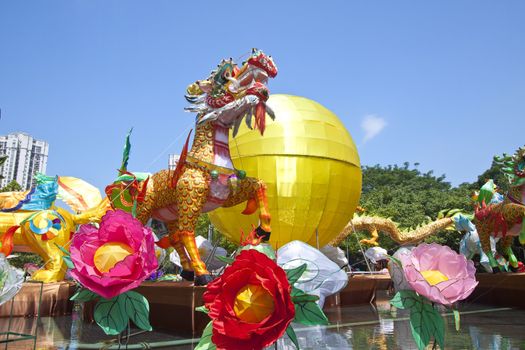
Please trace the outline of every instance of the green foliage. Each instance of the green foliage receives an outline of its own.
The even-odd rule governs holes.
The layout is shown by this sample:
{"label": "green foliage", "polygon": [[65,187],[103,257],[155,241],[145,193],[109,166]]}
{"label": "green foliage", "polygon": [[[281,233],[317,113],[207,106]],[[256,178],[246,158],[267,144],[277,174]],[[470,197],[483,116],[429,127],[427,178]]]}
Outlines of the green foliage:
{"label": "green foliage", "polygon": [[200,307],[196,307],[195,310],[199,312],[202,312],[208,314],[209,312],[209,310],[204,306],[198,306]]}
{"label": "green foliage", "polygon": [[296,349],[300,349],[297,337],[292,325],[289,325],[286,330],[286,333],[294,345]]}
{"label": "green foliage", "polygon": [[121,295],[124,296],[124,308],[130,320],[139,328],[143,330],[150,331],[152,330],[149,320],[149,304],[146,298],[142,295],[133,291],[129,291]]}
{"label": "green foliage", "polygon": [[222,256],[218,255],[214,257],[216,258],[216,259],[229,265],[231,265],[234,261],[234,259],[230,257]]}
{"label": "green foliage", "polygon": [[[374,215],[389,218],[399,224],[400,229],[405,230],[415,229],[418,225],[422,225],[435,218],[441,210],[457,208],[469,213],[472,209],[470,196],[472,191],[470,184],[462,184],[457,187],[452,187],[450,183],[445,181],[445,175],[437,177],[433,175],[432,171],[425,173],[420,172],[417,168],[410,168],[410,163],[406,163],[401,167],[396,165],[392,166],[363,166],[363,184],[360,205],[366,209],[365,215]],[[427,241],[448,245],[457,250],[462,236],[449,231],[445,234],[438,234],[427,239]],[[387,236],[380,234],[379,244],[386,249],[393,249],[398,245]],[[362,258],[357,241],[355,237],[348,237],[349,250]],[[368,233],[358,234],[359,239],[369,237]]]}
{"label": "green foliage", "polygon": [[478,190],[485,184],[488,179],[493,179],[495,184],[497,185],[501,193],[504,193],[509,190],[509,181],[501,170],[502,166],[498,164],[493,161],[490,168],[488,169],[479,176],[476,182],[474,182],[471,186],[472,191]]}
{"label": "green foliage", "polygon": [[433,337],[442,350],[444,347],[444,340],[445,326],[443,318],[434,306],[425,298],[410,290],[403,290],[398,292],[390,302],[394,306],[397,308],[410,310],[410,324],[413,337],[419,350],[425,349]]}
{"label": "green foliage", "polygon": [[[228,251],[228,256],[238,249],[238,245],[234,243],[229,240],[217,230],[218,229],[213,228],[213,244],[218,240],[218,246],[222,247]],[[208,236],[208,228],[211,223],[209,218],[207,214],[201,214],[198,220],[195,230],[195,236],[199,235],[203,236],[207,238]]]}
{"label": "green foliage", "polygon": [[292,285],[299,280],[299,279],[307,269],[307,265],[306,263],[292,269],[285,270],[289,283]]}
{"label": "green foliage", "polygon": [[[490,168],[483,172],[473,183],[463,183],[456,187],[445,181],[445,176],[434,177],[432,171],[424,173],[406,163],[402,166],[395,165],[391,166],[366,166],[362,168],[363,178],[362,193],[360,205],[367,210],[363,215],[375,215],[391,219],[398,224],[401,230],[410,230],[435,219],[439,212],[444,209],[460,209],[466,213],[473,213],[472,193],[478,191],[489,179],[493,179],[502,194],[509,189],[509,183],[501,171],[501,166],[493,161]],[[358,241],[364,238],[370,238],[370,234],[366,232],[359,232],[355,235],[351,235],[341,243],[341,248],[349,253],[351,263],[355,264],[359,262],[358,266],[365,268]],[[434,242],[448,246],[457,251],[462,236],[459,232],[445,230],[425,239],[426,243]],[[380,232],[378,242],[380,246],[392,252],[396,249],[398,244]],[[523,252],[516,238],[512,248],[515,254],[522,257]],[[367,249],[367,245],[362,248]]]}
{"label": "green foliage", "polygon": [[297,304],[309,302],[317,302],[319,299],[319,297],[315,295],[310,295],[295,287],[292,287],[291,298],[292,296],[292,303]]}
{"label": "green foliage", "polygon": [[84,289],[81,289],[73,295],[70,299],[71,301],[84,302],[88,302],[95,299],[99,298],[100,297],[96,294],[87,289],[83,288]]}
{"label": "green foliage", "polygon": [[149,304],[146,298],[137,292],[129,291],[109,299],[101,298],[95,306],[94,314],[94,318],[97,323],[107,335],[117,335],[123,331],[128,325],[130,320],[140,329],[148,331],[152,330],[149,320]]}
{"label": "green foliage", "polygon": [[23,191],[23,189],[19,183],[15,180],[13,180],[4,187],[0,189],[0,192],[12,192]]}
{"label": "green foliage", "polygon": [[25,264],[30,263],[34,264],[38,266],[42,266],[44,263],[41,257],[38,255],[34,253],[14,253],[16,257],[9,260],[9,263],[13,266],[18,268],[23,269]]}
{"label": "green foliage", "polygon": [[215,350],[216,346],[213,344],[212,337],[213,328],[212,321],[210,321],[205,328],[199,342],[195,348],[195,350]]}
{"label": "green foliage", "polygon": [[94,311],[94,319],[96,322],[107,335],[117,335],[123,331],[127,327],[129,318],[127,316],[124,308],[124,304],[121,300],[122,294],[111,299],[101,299],[96,305]]}
{"label": "green foliage", "polygon": [[[296,303],[294,301],[295,309],[295,317],[294,322],[300,323],[304,325],[325,325],[330,324],[326,316],[319,306],[315,301],[309,301],[305,299],[301,301]],[[294,295],[294,292],[292,292],[292,298],[297,298],[298,297],[302,298],[301,295]],[[297,291],[301,291],[295,288],[293,288]]]}

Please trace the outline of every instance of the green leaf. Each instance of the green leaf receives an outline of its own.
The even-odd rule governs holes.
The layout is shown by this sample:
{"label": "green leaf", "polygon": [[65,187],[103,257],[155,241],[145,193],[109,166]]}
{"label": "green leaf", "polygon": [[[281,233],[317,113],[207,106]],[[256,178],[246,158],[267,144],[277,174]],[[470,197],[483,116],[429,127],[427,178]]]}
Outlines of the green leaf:
{"label": "green leaf", "polygon": [[311,302],[315,302],[319,300],[319,296],[313,295],[308,294],[301,290],[295,287],[293,287],[291,292],[292,302],[295,304],[300,303]]}
{"label": "green leaf", "polygon": [[230,257],[216,255],[215,258],[216,259],[229,265],[231,265],[234,261],[234,259]]}
{"label": "green leaf", "polygon": [[316,302],[305,302],[295,304],[295,321],[305,325],[326,325],[329,323],[327,317]]}
{"label": "green leaf", "polygon": [[418,303],[422,302],[421,297],[415,292],[411,290],[401,290],[396,293],[396,295],[390,300],[390,304],[399,309],[410,309]]}
{"label": "green leaf", "polygon": [[389,259],[401,268],[402,268],[402,264],[400,260],[392,256],[388,256],[388,260]]}
{"label": "green leaf", "polygon": [[66,265],[69,269],[74,269],[75,267],[70,257],[71,256],[62,256],[62,258],[64,261]]}
{"label": "green leaf", "polygon": [[123,308],[123,303],[119,301],[123,295],[119,295],[111,299],[102,299],[96,304],[94,312],[94,318],[97,323],[107,335],[117,335],[123,331],[128,324],[129,318]]}
{"label": "green leaf", "polygon": [[204,330],[200,340],[194,350],[215,350],[216,348],[215,344],[213,344],[212,339],[212,334],[213,328],[212,321],[210,321]]}
{"label": "green leaf", "polygon": [[454,309],[453,312],[454,316],[455,324],[456,331],[460,332],[460,315],[459,311]]}
{"label": "green leaf", "polygon": [[306,263],[292,269],[286,269],[285,271],[289,282],[292,286],[298,280],[306,270],[307,269],[307,265]]}
{"label": "green leaf", "polygon": [[123,152],[122,161],[120,169],[120,172],[124,172],[127,171],[127,167],[129,159],[130,150],[131,148],[130,137],[133,130],[133,128],[131,128],[128,133],[126,137],[125,144]]}
{"label": "green leaf", "polygon": [[287,327],[286,332],[286,333],[291,340],[295,346],[297,350],[299,350],[300,349],[296,334],[291,324]]}
{"label": "green leaf", "polygon": [[433,336],[436,341],[442,350],[444,347],[444,335],[445,327],[443,319],[439,313],[431,304],[420,299],[421,300],[410,309],[410,323],[412,334],[416,344],[420,350],[425,349]]}
{"label": "green leaf", "polygon": [[204,306],[196,307],[195,309],[196,311],[201,312],[208,314],[209,312],[209,310],[205,307],[207,306],[202,305]]}
{"label": "green leaf", "polygon": [[70,252],[68,250],[61,246],[55,243],[54,243],[64,254],[65,256],[69,256],[70,254]]}
{"label": "green leaf", "polygon": [[87,289],[81,289],[81,290],[74,294],[70,299],[71,301],[86,302],[93,300],[99,297],[98,295],[94,293]]}
{"label": "green leaf", "polygon": [[152,330],[149,320],[149,304],[146,298],[142,295],[136,292],[132,291],[128,291],[120,296],[121,297],[120,301],[123,305],[125,311],[127,315],[133,322],[137,327],[143,330],[150,331]]}

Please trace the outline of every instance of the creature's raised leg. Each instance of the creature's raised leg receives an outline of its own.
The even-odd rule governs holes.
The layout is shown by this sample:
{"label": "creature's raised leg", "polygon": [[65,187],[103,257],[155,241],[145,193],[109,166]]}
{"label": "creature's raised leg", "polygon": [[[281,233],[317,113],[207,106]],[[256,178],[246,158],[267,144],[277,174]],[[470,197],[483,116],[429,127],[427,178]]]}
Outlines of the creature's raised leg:
{"label": "creature's raised leg", "polygon": [[514,236],[507,235],[503,240],[502,245],[502,250],[506,255],[507,253],[509,263],[513,268],[517,268],[518,266],[518,261],[513,252],[511,247],[514,237]]}
{"label": "creature's raised leg", "polygon": [[195,285],[205,285],[213,279],[207,269],[205,263],[201,260],[196,243],[195,238],[194,231],[178,231],[178,234],[186,249],[191,259],[191,263],[195,274]]}
{"label": "creature's raised leg", "polygon": [[481,227],[481,225],[476,224],[476,228],[477,228],[480,241],[483,252],[485,253],[488,258],[490,266],[491,266],[494,272],[499,272],[499,265],[494,256],[491,249],[490,238],[490,229],[488,228]]}
{"label": "creature's raised leg", "polygon": [[374,246],[379,246],[379,244],[377,241],[379,237],[378,232],[375,226],[373,225],[371,225],[369,229],[369,230],[371,234],[371,238],[369,239],[362,239],[359,241],[363,244],[366,244]]}
{"label": "creature's raised leg", "polygon": [[181,263],[183,270],[181,274],[182,277],[187,280],[194,280],[194,275],[193,268],[191,262],[185,249],[182,241],[178,234],[178,221],[174,221],[167,224],[168,229],[170,233],[169,234],[169,238],[171,246],[174,247],[180,258]]}
{"label": "creature's raised leg", "polygon": [[45,267],[35,272],[32,276],[33,280],[45,282],[56,282],[64,280],[67,268],[62,258],[62,252],[55,244],[62,246],[65,246],[69,237],[69,232],[61,232],[59,236],[51,240],[42,240],[42,235],[34,234],[29,228],[29,224],[25,224],[21,229],[23,238],[28,244],[34,248],[35,252],[41,256],[45,263]]}
{"label": "creature's raised leg", "polygon": [[264,241],[268,241],[270,237],[271,229],[270,223],[271,219],[267,201],[266,186],[262,180],[248,177],[239,182],[239,186],[236,191],[232,192],[227,200],[223,205],[223,207],[230,207],[247,201],[246,209],[242,213],[246,215],[252,214],[259,208],[259,215],[260,225],[257,230],[258,236],[262,236]]}
{"label": "creature's raised leg", "polygon": [[521,204],[511,203],[506,203],[504,207],[501,209],[503,214],[504,218],[511,228],[516,224],[521,224],[521,226],[518,237],[519,237],[520,244],[525,245],[525,206]]}
{"label": "creature's raised leg", "polygon": [[211,281],[212,277],[201,258],[196,244],[194,232],[198,219],[207,200],[209,175],[198,169],[192,169],[190,168],[186,170],[177,183],[175,191],[175,200],[178,212],[178,224],[175,232],[175,236],[183,245],[191,261],[191,266],[195,274],[195,285],[205,285]]}

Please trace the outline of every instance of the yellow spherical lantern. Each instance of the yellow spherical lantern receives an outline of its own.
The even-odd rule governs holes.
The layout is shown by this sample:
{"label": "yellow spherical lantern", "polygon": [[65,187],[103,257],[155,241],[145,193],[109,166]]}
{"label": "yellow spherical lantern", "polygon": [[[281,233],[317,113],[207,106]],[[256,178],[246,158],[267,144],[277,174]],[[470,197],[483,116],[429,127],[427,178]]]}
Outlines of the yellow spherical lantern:
{"label": "yellow spherical lantern", "polygon": [[[276,94],[271,96],[268,103],[275,113],[276,117],[275,122],[268,118],[264,137],[243,125],[234,139],[230,137],[230,151],[235,168],[245,170],[248,176],[263,179],[267,186],[268,203],[272,219],[271,223],[272,231],[270,242],[276,249],[293,240],[303,241],[313,246],[322,247],[338,235],[352,217],[360,197],[362,177],[358,152],[350,135],[336,115],[318,103],[302,97]],[[231,208],[220,208],[210,213],[210,219],[217,229],[234,242],[239,242],[241,229],[247,234],[253,225],[258,226],[258,213],[247,216],[241,214],[246,204],[242,204]]]}

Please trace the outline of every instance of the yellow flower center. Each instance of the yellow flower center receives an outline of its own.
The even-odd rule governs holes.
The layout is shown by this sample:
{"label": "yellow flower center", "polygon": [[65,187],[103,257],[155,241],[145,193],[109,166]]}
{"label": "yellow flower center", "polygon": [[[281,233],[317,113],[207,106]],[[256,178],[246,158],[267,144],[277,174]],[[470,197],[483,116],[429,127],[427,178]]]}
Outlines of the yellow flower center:
{"label": "yellow flower center", "polygon": [[449,280],[449,278],[448,277],[438,270],[428,270],[424,271],[421,271],[421,274],[430,285],[435,285],[442,282]]}
{"label": "yellow flower center", "polygon": [[234,311],[237,317],[243,321],[249,323],[258,323],[274,312],[274,304],[273,297],[262,287],[258,285],[253,285],[249,284],[242,288],[237,294],[234,303]]}
{"label": "yellow flower center", "polygon": [[125,244],[117,242],[111,242],[103,245],[96,250],[94,257],[94,264],[97,269],[102,273],[106,273],[110,271],[117,263],[123,260],[128,256],[134,253],[133,249],[129,246]]}

